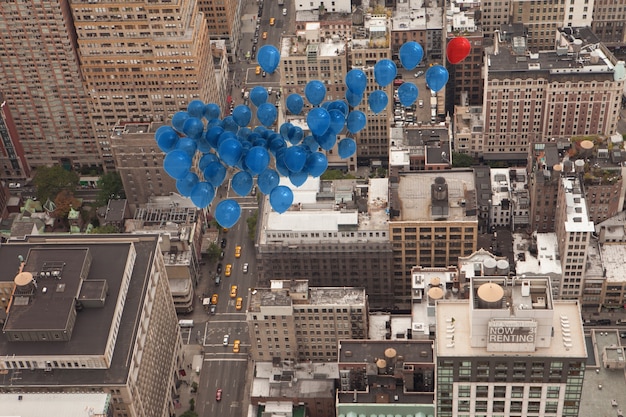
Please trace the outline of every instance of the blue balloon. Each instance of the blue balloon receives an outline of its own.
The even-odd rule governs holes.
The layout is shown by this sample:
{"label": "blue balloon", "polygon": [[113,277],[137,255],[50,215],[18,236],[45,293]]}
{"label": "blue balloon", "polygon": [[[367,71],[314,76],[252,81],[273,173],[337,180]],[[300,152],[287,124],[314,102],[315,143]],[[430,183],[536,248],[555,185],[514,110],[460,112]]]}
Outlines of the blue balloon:
{"label": "blue balloon", "polygon": [[215,195],[215,191],[214,186],[206,182],[200,182],[192,189],[190,197],[195,206],[199,208],[206,208],[210,204],[213,199]]}
{"label": "blue balloon", "polygon": [[290,173],[290,171],[287,167],[284,160],[284,153],[286,149],[286,148],[279,151],[276,156],[275,163],[275,167],[277,171],[280,175],[284,177],[288,177]]}
{"label": "blue balloon", "polygon": [[297,126],[291,126],[289,129],[287,137],[288,141],[293,145],[295,145],[299,144],[302,140],[304,136],[304,133],[301,127]]}
{"label": "blue balloon", "polygon": [[205,138],[204,136],[199,137],[201,138],[196,139],[197,146],[197,150],[201,153],[205,154],[211,152],[213,148]]}
{"label": "blue balloon", "polygon": [[421,61],[423,57],[424,53],[422,46],[418,43],[413,41],[409,41],[404,43],[399,50],[399,55],[400,61],[403,67],[408,70],[413,70]]}
{"label": "blue balloon", "polygon": [[210,145],[214,148],[217,149],[218,145],[218,141],[220,137],[224,132],[224,129],[220,126],[214,126],[209,128],[208,128],[205,134],[205,138]]}
{"label": "blue balloon", "polygon": [[280,175],[275,170],[271,169],[267,169],[259,174],[257,178],[257,184],[260,191],[265,194],[270,194],[272,190],[278,186],[280,182]]}
{"label": "blue balloon", "polygon": [[314,135],[321,135],[325,133],[328,129],[330,125],[330,116],[327,110],[321,107],[317,107],[310,110],[307,115],[307,124],[309,128]]}
{"label": "blue balloon", "polygon": [[245,163],[251,173],[257,175],[264,171],[267,167],[270,161],[270,156],[267,150],[263,147],[257,146],[253,146],[247,153],[245,157]]}
{"label": "blue balloon", "polygon": [[192,159],[184,150],[176,149],[166,154],[165,158],[163,163],[164,169],[169,176],[175,179],[181,179],[186,177],[190,170],[192,165]]}
{"label": "blue balloon", "polygon": [[345,90],[345,96],[346,100],[351,107],[356,107],[361,103],[363,96],[363,94],[358,94],[354,93],[349,90]]}
{"label": "blue balloon", "polygon": [[209,103],[205,105],[204,113],[204,117],[206,120],[210,120],[219,119],[221,114],[221,110],[219,106],[217,104],[213,103]]}
{"label": "blue balloon", "polygon": [[282,124],[279,129],[279,132],[282,137],[287,139],[289,135],[289,132],[293,126],[291,123],[287,122],[286,122]]}
{"label": "blue balloon", "polygon": [[257,107],[266,102],[267,102],[268,98],[268,94],[267,90],[263,87],[259,86],[255,86],[250,92],[250,101]]}
{"label": "blue balloon", "polygon": [[245,105],[237,105],[233,110],[232,117],[236,124],[240,127],[244,127],[248,125],[251,121],[252,115],[251,111],[249,107]]}
{"label": "blue balloon", "polygon": [[243,151],[241,143],[235,139],[227,139],[218,146],[218,152],[219,156],[223,162],[232,167],[236,165],[239,161],[242,155],[242,151]]}
{"label": "blue balloon", "polygon": [[307,153],[305,149],[300,146],[291,146],[285,150],[284,157],[284,162],[287,168],[292,172],[299,172],[303,169],[307,159]]}
{"label": "blue balloon", "polygon": [[320,147],[324,150],[329,151],[333,148],[336,143],[337,139],[337,135],[332,132],[328,131],[322,135],[316,137],[317,142],[318,142]]}
{"label": "blue balloon", "polygon": [[308,147],[310,151],[314,152],[318,150],[320,146],[319,145],[318,141],[316,139],[313,135],[308,135],[303,141],[303,145]]}
{"label": "blue balloon", "polygon": [[293,193],[289,187],[281,185],[279,185],[272,190],[269,197],[271,207],[277,212],[281,214],[288,210],[292,203],[294,198]]}
{"label": "blue balloon", "polygon": [[397,74],[397,68],[394,62],[388,59],[384,59],[377,62],[374,67],[374,77],[379,86],[384,87],[392,83],[395,78]]}
{"label": "blue balloon", "polygon": [[330,113],[331,110],[339,110],[344,116],[344,118],[347,114],[349,110],[348,105],[345,100],[336,100],[332,102],[331,102],[328,107],[327,109]]}
{"label": "blue balloon", "polygon": [[323,174],[326,170],[328,166],[328,161],[326,155],[320,152],[312,152],[307,158],[307,160],[305,168],[309,175],[313,177],[318,177]]}
{"label": "blue balloon", "polygon": [[328,130],[335,134],[339,134],[345,126],[345,116],[340,110],[336,109],[332,109],[328,111],[330,118],[330,124]]}
{"label": "blue balloon", "polygon": [[183,131],[183,127],[186,120],[190,117],[188,113],[185,111],[179,111],[174,114],[172,118],[172,127],[177,131],[182,133]]}
{"label": "blue balloon", "polygon": [[225,117],[222,121],[222,126],[226,132],[227,131],[234,133],[237,133],[239,129],[239,126],[235,120],[232,115]]}
{"label": "blue balloon", "polygon": [[265,45],[258,49],[257,60],[262,69],[271,75],[275,71],[278,66],[280,59],[280,53],[276,47],[272,45]]}
{"label": "blue balloon", "polygon": [[232,177],[231,184],[232,188],[237,194],[241,196],[245,196],[249,194],[252,189],[253,185],[253,178],[248,172],[244,171],[239,171]]}
{"label": "blue balloon", "polygon": [[197,144],[195,140],[189,137],[182,137],[178,142],[175,149],[179,149],[185,151],[192,159],[197,149]]}
{"label": "blue balloon", "polygon": [[324,101],[326,94],[326,86],[320,81],[316,80],[312,80],[307,83],[304,90],[305,96],[311,105],[312,103],[313,107],[318,105]]}
{"label": "blue balloon", "polygon": [[273,139],[272,139],[269,144],[270,153],[271,151],[276,157],[276,153],[277,153],[279,149],[283,149],[287,146],[285,141],[282,137],[278,137]]}
{"label": "blue balloon", "polygon": [[203,172],[203,174],[205,181],[211,184],[215,187],[219,187],[223,182],[225,178],[227,173],[226,169],[222,163],[218,161],[213,162],[209,163]]}
{"label": "blue balloon", "polygon": [[304,171],[300,172],[291,172],[289,176],[290,181],[294,186],[299,187],[305,183],[308,177],[308,172]]}
{"label": "blue balloon", "polygon": [[229,131],[224,131],[218,138],[216,147],[216,150],[219,150],[219,146],[224,142],[229,139],[234,139],[238,141],[239,142],[238,138],[237,137],[233,132]]}
{"label": "blue balloon", "polygon": [[369,94],[368,99],[369,108],[376,114],[377,114],[384,110],[388,103],[388,98],[386,93],[381,90],[375,90]]}
{"label": "blue balloon", "polygon": [[367,84],[367,76],[362,70],[358,69],[352,69],[346,74],[345,78],[345,82],[348,90],[355,94],[359,95],[363,94],[366,88]]}
{"label": "blue balloon", "polygon": [[205,104],[200,100],[193,100],[188,104],[187,111],[191,117],[197,118],[201,118],[204,116]]}
{"label": "blue balloon", "polygon": [[176,145],[179,140],[178,134],[172,127],[168,126],[160,126],[155,133],[155,138],[158,146],[160,150],[166,153],[171,151],[171,150],[175,149]]}
{"label": "blue balloon", "polygon": [[356,142],[351,138],[346,137],[339,141],[338,146],[338,153],[341,158],[344,159],[348,158],[356,153]]}
{"label": "blue balloon", "polygon": [[190,117],[185,120],[183,127],[183,131],[187,136],[195,139],[201,136],[204,130],[204,125],[201,119],[194,117]]}
{"label": "blue balloon", "polygon": [[186,197],[190,197],[193,189],[198,184],[199,180],[198,176],[194,172],[189,172],[185,178],[180,179],[176,180],[176,187],[180,194]]}
{"label": "blue balloon", "polygon": [[275,106],[269,103],[262,103],[257,109],[257,115],[256,113],[257,118],[262,125],[266,127],[269,127],[273,125],[277,118],[277,110]]}
{"label": "blue balloon", "polygon": [[205,170],[209,163],[214,162],[219,160],[217,156],[218,155],[216,155],[212,153],[205,153],[201,158],[198,163],[198,169],[202,172]]}
{"label": "blue balloon", "polygon": [[215,218],[219,225],[224,228],[230,228],[236,224],[239,219],[241,215],[241,208],[237,202],[233,200],[228,199],[222,201],[218,203],[215,209]]}
{"label": "blue balloon", "polygon": [[437,92],[441,90],[445,86],[448,81],[449,75],[448,71],[443,66],[439,65],[434,65],[429,67],[425,75],[427,85],[432,91]]}
{"label": "blue balloon", "polygon": [[397,90],[398,94],[398,98],[402,105],[406,107],[410,107],[414,103],[418,96],[418,88],[414,83],[405,82]]}
{"label": "blue balloon", "polygon": [[293,93],[288,96],[286,100],[286,106],[289,112],[295,115],[299,115],[302,110],[304,103],[302,97],[298,94]]}
{"label": "blue balloon", "polygon": [[366,123],[366,115],[362,112],[357,110],[353,110],[348,114],[346,126],[347,126],[347,130],[351,133],[357,133],[365,127]]}

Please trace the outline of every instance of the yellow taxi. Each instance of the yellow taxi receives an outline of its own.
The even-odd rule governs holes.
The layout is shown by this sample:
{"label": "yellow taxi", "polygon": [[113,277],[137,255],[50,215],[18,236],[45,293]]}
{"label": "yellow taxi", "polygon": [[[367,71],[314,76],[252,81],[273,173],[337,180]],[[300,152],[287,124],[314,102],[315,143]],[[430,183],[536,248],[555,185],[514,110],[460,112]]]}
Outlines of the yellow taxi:
{"label": "yellow taxi", "polygon": [[270,26],[274,26],[275,22],[275,18],[273,17],[271,18],[270,19]]}
{"label": "yellow taxi", "polygon": [[232,298],[236,298],[237,296],[237,289],[238,289],[237,285],[232,285],[231,288],[230,293],[230,297]]}
{"label": "yellow taxi", "polygon": [[241,310],[242,308],[242,304],[243,300],[242,297],[238,297],[236,300],[236,304],[235,306],[236,310]]}
{"label": "yellow taxi", "polygon": [[231,264],[227,264],[225,270],[225,276],[230,278],[232,270],[232,266]]}
{"label": "yellow taxi", "polygon": [[242,250],[241,246],[236,246],[235,251],[235,258],[240,258],[241,254],[241,248]]}
{"label": "yellow taxi", "polygon": [[218,304],[218,294],[216,293],[214,293],[211,298],[211,304],[216,305]]}
{"label": "yellow taxi", "polygon": [[239,353],[240,351],[240,340],[235,340],[233,346],[233,352],[235,353]]}
{"label": "yellow taxi", "polygon": [[262,39],[266,40],[267,38],[267,32],[263,32],[262,37]]}
{"label": "yellow taxi", "polygon": [[261,71],[261,67],[260,66],[256,66],[255,73],[256,75],[260,75]]}

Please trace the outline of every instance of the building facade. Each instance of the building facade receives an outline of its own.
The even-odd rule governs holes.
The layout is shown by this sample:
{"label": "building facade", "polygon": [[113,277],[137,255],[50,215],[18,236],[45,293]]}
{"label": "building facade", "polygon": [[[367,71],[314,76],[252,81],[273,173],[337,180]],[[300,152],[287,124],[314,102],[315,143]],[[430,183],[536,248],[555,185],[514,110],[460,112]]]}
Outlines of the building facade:
{"label": "building facade", "polygon": [[249,326],[252,359],[256,361],[286,360],[291,361],[332,361],[337,359],[337,351],[338,341],[342,339],[367,339],[368,330],[367,319],[369,311],[366,292],[362,289],[343,287],[309,287],[307,280],[273,281],[269,288],[258,288],[250,294],[246,316]]}
{"label": "building facade", "polygon": [[109,394],[113,403],[112,415],[116,417],[169,417],[174,411],[174,397],[178,391],[177,371],[180,367],[182,342],[157,235],[134,236],[124,235],[77,235],[73,236],[28,236],[23,240],[3,244],[0,250],[0,260],[12,271],[13,289],[0,343],[0,369],[9,377],[0,387],[2,392],[75,392],[87,390]]}
{"label": "building facade", "polygon": [[394,257],[393,271],[396,304],[408,308],[411,298],[411,270],[413,266],[434,267],[445,267],[456,264],[459,256],[468,256],[476,250],[478,227],[476,204],[476,190],[474,184],[474,173],[470,170],[454,170],[440,173],[426,172],[418,172],[403,174],[398,177],[397,183],[393,184],[390,191],[390,215],[389,228]]}
{"label": "building facade", "polygon": [[[218,87],[211,56],[208,27],[196,1],[177,0],[168,3],[141,2],[125,5],[111,1],[93,3],[85,1],[74,2],[71,7],[77,38],[77,45],[83,78],[91,99],[88,109],[106,167],[114,168],[113,156],[110,150],[111,132],[120,120],[131,122],[167,122],[177,111],[186,110],[188,103],[194,99],[217,103],[219,98]],[[122,37],[125,42],[113,42]]]}
{"label": "building facade", "polygon": [[[23,2],[4,2],[0,7],[0,48],[4,58],[0,67],[0,82],[3,86],[3,105],[11,109],[16,137],[22,145],[25,158],[31,167],[56,165],[60,164],[68,168],[92,167],[101,166],[101,155],[90,121],[88,90],[81,80],[81,63],[77,51],[78,46],[69,0],[53,0],[48,2],[29,1]],[[26,176],[27,172],[23,171],[19,174]]]}
{"label": "building facade", "polygon": [[469,300],[439,301],[436,306],[437,328],[437,415],[441,417],[464,416],[565,416],[578,417],[587,355],[579,304],[574,301],[553,301],[549,279],[544,277],[509,278],[505,277],[476,277],[471,280]]}

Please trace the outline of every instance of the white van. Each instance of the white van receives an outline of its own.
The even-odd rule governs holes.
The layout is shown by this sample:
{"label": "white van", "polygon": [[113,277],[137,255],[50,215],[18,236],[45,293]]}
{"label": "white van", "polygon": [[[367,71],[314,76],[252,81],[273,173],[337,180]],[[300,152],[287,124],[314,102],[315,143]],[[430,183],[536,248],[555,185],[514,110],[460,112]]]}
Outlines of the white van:
{"label": "white van", "polygon": [[179,320],[179,326],[182,328],[192,328],[194,325],[194,321],[192,320]]}
{"label": "white van", "polygon": [[287,14],[287,9],[285,8],[283,8],[282,11],[283,16],[286,16]]}

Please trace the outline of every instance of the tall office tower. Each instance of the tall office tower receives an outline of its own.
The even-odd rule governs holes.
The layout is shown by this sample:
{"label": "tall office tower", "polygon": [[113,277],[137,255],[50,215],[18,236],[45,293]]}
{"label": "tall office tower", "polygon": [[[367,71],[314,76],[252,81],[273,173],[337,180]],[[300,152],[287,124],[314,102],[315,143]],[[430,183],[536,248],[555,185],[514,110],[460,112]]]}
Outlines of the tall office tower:
{"label": "tall office tower", "polygon": [[493,417],[500,416],[521,417],[525,416],[566,417],[578,417],[587,355],[579,303],[575,301],[555,301],[552,297],[549,278],[544,277],[473,277],[469,284],[469,300],[442,300],[436,303],[437,337],[436,343],[437,359],[437,417],[465,416],[472,417],[484,416]]}
{"label": "tall office tower", "polygon": [[138,207],[147,204],[151,196],[165,196],[173,192],[177,193],[176,182],[164,171],[163,164],[164,154],[158,147],[154,138],[155,132],[159,127],[165,125],[161,122],[122,122],[114,126],[110,138],[110,151],[117,170],[121,178],[131,212],[135,211]]}
{"label": "tall office tower", "polygon": [[257,288],[250,294],[246,314],[250,335],[252,359],[259,361],[283,360],[312,361],[329,361],[337,359],[338,341],[342,339],[368,339],[368,309],[367,296],[364,289],[347,287],[309,287],[307,280],[287,280],[283,281],[272,281],[268,288]]}
{"label": "tall office tower", "polygon": [[626,20],[626,2],[623,0],[616,1],[612,0],[594,0],[593,9],[593,20],[591,24],[592,30],[605,45],[610,48],[626,46],[626,25],[623,24]]}
{"label": "tall office tower", "polygon": [[71,7],[76,30],[83,77],[92,100],[90,108],[94,130],[103,155],[104,163],[107,168],[114,168],[114,162],[110,148],[110,138],[113,127],[121,120],[130,122],[145,121],[167,121],[176,111],[185,110],[190,101],[197,99],[207,102],[219,102],[218,88],[211,55],[207,25],[196,0],[174,0],[170,2],[134,1],[100,1],[96,3],[86,0],[74,0]]}
{"label": "tall office tower", "polygon": [[6,181],[18,181],[26,179],[30,176],[30,168],[21,142],[15,124],[10,107],[4,99],[4,95],[0,92],[0,165],[1,169],[0,178]]}
{"label": "tall office tower", "polygon": [[461,62],[457,64],[451,64],[447,62],[446,66],[449,73],[449,79],[446,89],[446,113],[453,114],[455,105],[468,106],[482,105],[483,99],[483,88],[482,69],[484,34],[480,27],[476,25],[474,15],[477,9],[467,9],[451,1],[450,6],[450,13],[446,16],[448,26],[447,41],[462,34],[471,44],[470,54]]}
{"label": "tall office tower", "polygon": [[80,59],[77,54],[77,42],[68,0],[29,0],[25,1],[0,3],[0,48],[3,58],[0,64],[0,83],[6,104],[11,110],[17,135],[23,147],[28,164],[32,167],[61,164],[67,167],[101,166],[101,157],[89,117],[89,99],[80,71]]}
{"label": "tall office tower", "polygon": [[498,38],[493,53],[488,55],[485,64],[485,101],[483,107],[485,126],[483,156],[485,160],[507,160],[526,161],[529,143],[543,141],[555,137],[595,135],[610,135],[615,133],[624,85],[623,66],[597,39],[588,28],[572,29],[559,30],[556,50],[534,53],[528,53],[523,34],[512,36],[511,41],[501,45]]}
{"label": "tall office tower", "polygon": [[365,288],[371,307],[378,309],[390,309],[394,304],[394,293],[392,277],[392,249],[389,235],[387,205],[388,179],[370,179],[370,184],[360,184],[354,180],[322,181],[315,179],[310,179],[300,187],[294,190],[294,204],[291,209],[281,214],[275,212],[265,203],[259,217],[260,226],[257,247],[259,282],[267,287],[271,280],[308,279],[311,287],[344,286]]}
{"label": "tall office tower", "polygon": [[237,62],[237,59],[244,59],[243,55],[237,51],[241,40],[241,23],[242,13],[245,2],[224,0],[198,0],[199,10],[204,16],[208,29],[210,40],[224,40],[230,62]]}
{"label": "tall office tower", "polygon": [[361,36],[356,31],[351,43],[352,47],[348,53],[348,69],[357,68],[363,69],[368,78],[366,91],[364,93],[364,98],[355,109],[364,112],[367,118],[367,124],[361,131],[354,135],[357,143],[357,160],[359,164],[384,164],[388,163],[389,139],[389,122],[392,118],[393,112],[393,105],[388,105],[376,115],[369,107],[367,98],[374,90],[383,90],[389,97],[393,97],[393,87],[392,83],[383,88],[378,85],[374,76],[374,66],[383,59],[391,59],[389,24],[387,15],[374,15],[365,21],[365,33]]}
{"label": "tall office tower", "polygon": [[180,382],[176,379],[182,360],[180,353],[182,342],[157,235],[99,235],[45,236],[41,235],[10,242],[0,246],[0,262],[6,268],[2,281],[14,281],[0,343],[0,372],[5,377],[0,380],[0,392],[69,392],[84,391],[110,394],[112,407],[109,414],[115,417],[169,417],[175,412],[174,401]]}
{"label": "tall office tower", "polygon": [[400,174],[396,183],[392,185],[390,192],[390,218],[389,222],[390,238],[393,245],[393,275],[396,304],[406,309],[410,305],[412,284],[411,270],[414,266],[433,267],[445,267],[456,264],[459,256],[468,256],[476,250],[478,226],[476,203],[476,192],[474,174],[472,170],[456,170],[437,173],[427,171]]}
{"label": "tall office tower", "polygon": [[558,288],[561,299],[581,300],[584,284],[584,273],[587,260],[587,249],[591,235],[594,230],[594,223],[588,220],[587,207],[580,180],[576,177],[564,177],[559,180],[555,228],[557,236],[562,267],[562,275],[561,282],[555,284]]}

